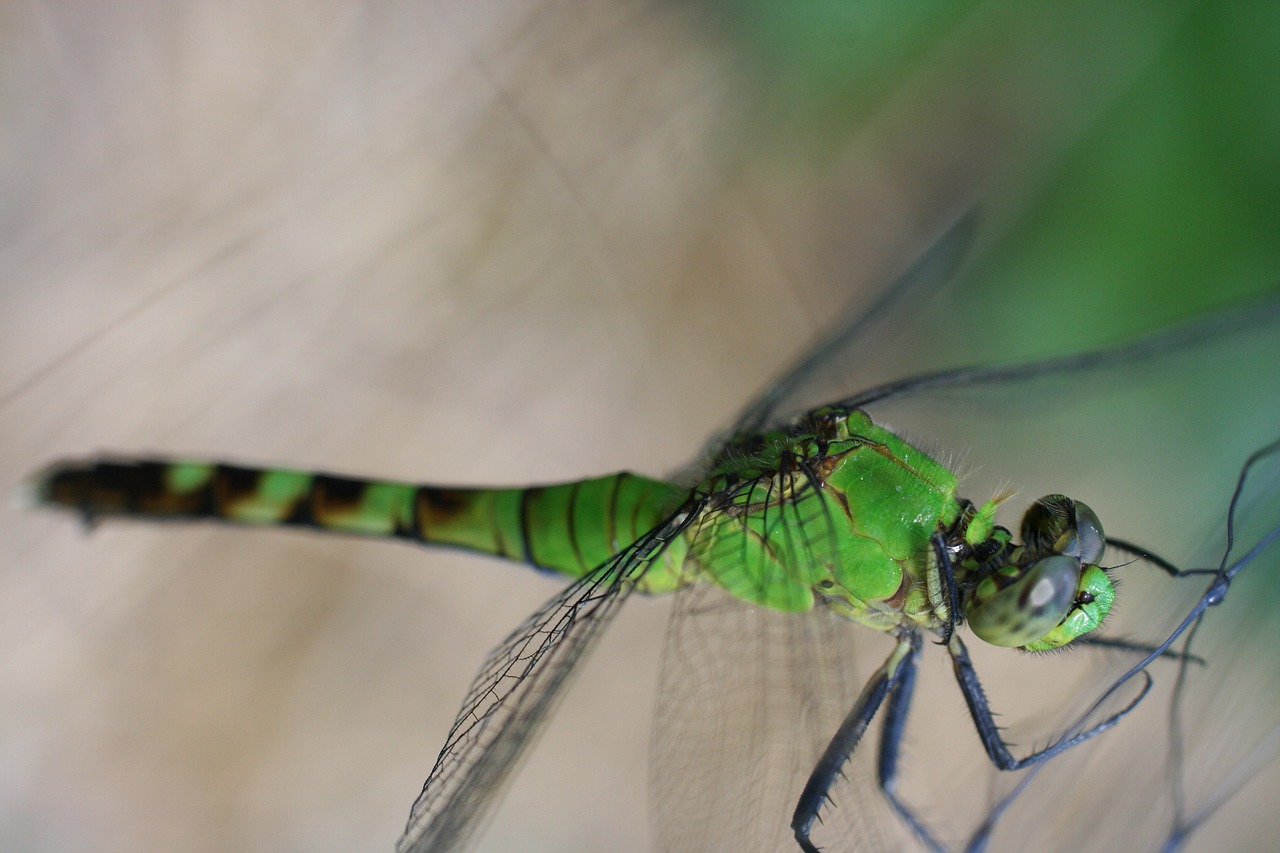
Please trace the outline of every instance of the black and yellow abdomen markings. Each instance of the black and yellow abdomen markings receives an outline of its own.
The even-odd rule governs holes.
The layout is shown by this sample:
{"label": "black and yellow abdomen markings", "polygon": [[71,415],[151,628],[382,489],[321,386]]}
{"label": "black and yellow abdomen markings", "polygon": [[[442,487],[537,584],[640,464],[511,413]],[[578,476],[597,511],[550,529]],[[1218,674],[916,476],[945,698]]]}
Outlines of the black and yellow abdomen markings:
{"label": "black and yellow abdomen markings", "polygon": [[532,488],[463,489],[364,479],[285,469],[260,469],[185,459],[66,463],[54,467],[32,482],[28,491],[36,501],[75,509],[90,523],[102,516],[129,516],[178,520],[210,519],[249,525],[298,526],[356,535],[398,538],[498,555],[571,576],[585,574],[659,523],[688,495],[686,489],[624,472],[600,478]]}

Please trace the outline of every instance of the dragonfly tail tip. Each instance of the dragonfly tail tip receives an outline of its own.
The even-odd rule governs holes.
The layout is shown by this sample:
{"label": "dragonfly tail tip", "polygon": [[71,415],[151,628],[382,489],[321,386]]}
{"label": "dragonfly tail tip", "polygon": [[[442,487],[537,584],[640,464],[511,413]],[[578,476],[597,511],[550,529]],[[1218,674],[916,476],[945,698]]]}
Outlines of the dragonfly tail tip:
{"label": "dragonfly tail tip", "polygon": [[36,475],[23,480],[11,489],[9,499],[11,508],[19,510],[26,510],[39,507],[46,502],[47,490],[47,479],[42,471]]}

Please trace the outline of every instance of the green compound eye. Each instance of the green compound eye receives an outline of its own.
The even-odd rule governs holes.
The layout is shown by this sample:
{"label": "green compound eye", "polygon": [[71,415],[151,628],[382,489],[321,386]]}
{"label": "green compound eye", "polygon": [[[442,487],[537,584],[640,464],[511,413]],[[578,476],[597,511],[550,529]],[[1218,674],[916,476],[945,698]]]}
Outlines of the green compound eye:
{"label": "green compound eye", "polygon": [[1086,566],[1080,576],[1076,600],[1073,608],[1061,624],[1035,642],[1026,644],[1024,648],[1029,651],[1041,651],[1061,647],[1098,628],[1109,613],[1115,597],[1115,585],[1099,566]]}
{"label": "green compound eye", "polygon": [[1088,505],[1062,495],[1050,495],[1041,498],[1029,507],[1023,518],[1021,529],[1023,543],[1032,553],[1047,555],[1058,554],[1076,558],[1082,565],[1096,565],[1105,551],[1105,538],[1100,520]]}
{"label": "green compound eye", "polygon": [[997,580],[1003,571],[983,580],[975,591],[975,605],[968,618],[969,625],[976,635],[987,643],[1003,647],[1021,647],[1040,641],[1058,628],[1070,612],[1075,601],[1081,576],[1081,563],[1073,557],[1057,554],[1037,560],[1017,579],[1001,587]]}
{"label": "green compound eye", "polygon": [[1074,502],[1076,520],[1074,534],[1064,534],[1057,544],[1060,553],[1075,557],[1084,565],[1097,565],[1102,558],[1106,548],[1105,537],[1100,520],[1091,508],[1082,502]]}

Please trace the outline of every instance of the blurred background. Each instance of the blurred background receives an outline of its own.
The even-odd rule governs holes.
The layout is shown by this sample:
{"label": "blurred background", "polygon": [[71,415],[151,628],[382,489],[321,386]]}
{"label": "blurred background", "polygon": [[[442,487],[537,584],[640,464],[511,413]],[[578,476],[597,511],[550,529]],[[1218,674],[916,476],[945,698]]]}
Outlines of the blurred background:
{"label": "blurred background", "polygon": [[[1267,2],[891,3],[390,2],[158,3],[8,3],[0,12],[0,481],[7,488],[52,459],[107,451],[187,454],[443,483],[538,483],[626,469],[658,475],[677,469],[818,331],[883,283],[960,211],[978,205],[983,223],[960,314],[937,336],[903,334],[866,376],[889,376],[909,366],[1052,352],[1114,340],[1275,285],[1280,264],[1280,7]],[[553,580],[480,558],[288,533],[110,524],[86,538],[69,519],[6,509],[0,515],[0,846],[14,850],[390,850],[483,653],[558,588]],[[633,601],[590,660],[479,846],[482,850],[648,850],[648,734],[667,604]],[[1274,839],[1274,773],[1204,831],[1204,849],[1260,849]],[[1275,407],[1259,375],[1242,376],[1229,405]],[[1241,455],[1224,449],[1219,469],[1233,481]],[[1200,407],[1189,398],[1172,403],[1170,418]]]}

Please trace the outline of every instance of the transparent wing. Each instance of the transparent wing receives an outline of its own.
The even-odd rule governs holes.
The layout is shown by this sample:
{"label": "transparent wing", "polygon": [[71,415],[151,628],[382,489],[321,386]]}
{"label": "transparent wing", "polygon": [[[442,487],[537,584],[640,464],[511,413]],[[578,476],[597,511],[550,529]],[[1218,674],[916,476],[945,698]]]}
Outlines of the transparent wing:
{"label": "transparent wing", "polygon": [[1091,373],[1122,367],[1128,364],[1154,361],[1239,335],[1253,334],[1273,328],[1280,310],[1280,296],[1271,293],[1161,331],[1118,345],[1031,362],[949,368],[904,378],[871,388],[832,404],[849,408],[864,408],[900,397],[910,397],[935,390],[1048,379],[1060,375],[1083,377]]}
{"label": "transparent wing", "polygon": [[[986,759],[967,716],[956,713],[955,684],[938,660],[926,661],[905,765],[930,769],[905,775],[905,797],[951,846],[1018,849],[1030,837],[1049,850],[1107,846],[1122,838],[1153,850],[1184,834],[1273,761],[1277,714],[1242,727],[1228,714],[1231,745],[1207,712],[1188,713],[1198,697],[1222,708],[1221,690],[1199,685],[1242,653],[1209,651],[1207,638],[1186,647],[1194,615],[1209,601],[1205,575],[1173,579],[1151,564],[1113,548],[1123,596],[1104,634],[1113,643],[1051,656],[976,651],[998,715],[1019,755],[1050,744],[1120,711],[1142,691],[1147,668],[1158,685],[1124,726],[1022,774],[1000,773]],[[1227,507],[1245,456],[1280,433],[1280,379],[1252,366],[1277,363],[1280,353],[1280,297],[1274,294],[1122,344],[1008,366],[948,368],[886,383],[845,399],[933,447],[952,448],[972,499],[982,501],[1014,482],[1026,485],[1022,499],[1062,491],[1112,511],[1103,517],[1109,531],[1186,567],[1211,567],[1222,561]],[[752,850],[789,843],[788,817],[810,768],[798,755],[817,756],[859,687],[853,638],[820,623],[831,615],[767,613],[693,589],[683,593],[668,645],[656,733],[655,792],[660,849],[699,849],[718,840]],[[937,316],[925,314],[904,322],[904,291],[922,292],[922,272],[959,247],[953,227],[870,309],[828,337],[744,412],[739,424],[771,424],[803,400],[806,406],[840,375],[825,359],[847,359],[895,322],[902,337],[926,336]],[[826,814],[821,839],[855,842],[859,850],[911,845],[876,795],[869,737],[834,797],[853,806]],[[803,574],[807,540],[821,531],[784,502],[764,534],[783,565],[754,573],[763,585]],[[1102,810],[1122,796],[1135,802],[1132,822],[1078,821],[1081,811]],[[1256,712],[1275,706],[1266,700],[1275,680],[1241,674],[1251,699],[1237,703]],[[1205,756],[1181,755],[1181,741],[1217,742],[1218,771],[1203,770]],[[1236,585],[1267,575],[1266,551],[1240,562]],[[1226,602],[1205,615],[1199,636],[1242,624],[1241,617],[1218,617]],[[1263,508],[1246,539],[1258,543],[1280,517]],[[747,483],[751,501],[769,502],[771,485]],[[1169,647],[1187,656],[1182,664],[1173,653],[1150,661],[1142,650]],[[1250,482],[1275,482],[1259,463]],[[1278,638],[1277,625],[1258,625],[1261,635]],[[1141,721],[1152,713],[1166,722],[1159,727]],[[956,305],[956,290],[934,293]],[[937,778],[947,779],[948,795],[939,795]],[[1161,475],[1179,484],[1173,497]],[[1195,779],[1195,797],[1182,790]],[[1003,522],[1016,529],[1016,513]]]}
{"label": "transparent wing", "polygon": [[[1261,449],[1246,462],[1227,522],[1227,541],[1217,575],[1211,578],[1211,595],[1225,591],[1225,598],[1188,627],[1182,648],[1208,663],[1194,666],[1190,658],[1181,663],[1168,721],[1169,731],[1165,759],[1169,769],[1167,796],[1174,810],[1169,835],[1171,845],[1200,838],[1202,828],[1216,820],[1217,829],[1250,824],[1232,818],[1244,808],[1261,814],[1280,777],[1276,759],[1280,751],[1280,715],[1274,711],[1280,698],[1280,677],[1266,656],[1280,635],[1275,589],[1280,560],[1276,541],[1280,534],[1280,441]],[[1238,839],[1242,847],[1267,844],[1268,838],[1241,833]]]}
{"label": "transparent wing", "polygon": [[848,367],[869,358],[880,335],[893,327],[893,319],[898,312],[920,309],[921,301],[952,278],[973,235],[978,214],[970,210],[948,224],[896,278],[862,310],[850,310],[845,319],[818,339],[810,349],[743,410],[729,431],[731,435],[757,433],[794,412],[823,402],[821,396],[837,383],[848,380]]}
{"label": "transparent wing", "polygon": [[472,684],[435,765],[411,811],[409,821],[396,849],[402,853],[422,853],[465,849],[495,803],[505,783],[556,702],[575,666],[634,589],[634,583],[688,523],[689,514],[683,511],[550,600],[489,654]]}
{"label": "transparent wing", "polygon": [[[812,767],[848,710],[887,640],[827,611],[791,614],[749,605],[709,586],[690,586],[681,591],[664,648],[662,675],[654,728],[653,795],[655,849],[665,851],[775,851],[792,849],[791,814]],[[894,850],[911,841],[892,819],[874,787],[872,753],[859,753],[846,771],[849,779],[824,817],[823,838],[856,839],[858,850]]]}
{"label": "transparent wing", "polygon": [[[794,848],[790,818],[813,767],[857,697],[867,676],[880,665],[891,640],[819,606],[796,613],[750,602],[765,601],[797,607],[813,605],[812,552],[834,553],[830,544],[814,540],[835,534],[826,503],[811,499],[817,487],[798,471],[788,470],[775,477],[741,483],[729,508],[705,514],[694,534],[690,554],[716,566],[738,566],[731,593],[693,578],[679,593],[663,651],[663,667],[654,727],[653,789],[655,849],[666,851],[774,851]],[[860,750],[846,769],[846,781],[823,814],[822,839],[856,840],[858,850],[897,850],[911,839],[874,789],[874,750]],[[759,507],[759,517],[751,521],[731,508],[746,505]],[[798,592],[793,598],[778,591],[793,586]]]}
{"label": "transparent wing", "polygon": [[[857,627],[828,613],[790,612],[749,602],[794,606],[784,590],[796,590],[803,601],[812,602],[811,586],[804,581],[814,537],[834,529],[821,518],[803,517],[815,511],[811,485],[798,471],[742,483],[729,506],[701,518],[690,551],[703,565],[736,566],[731,593],[712,586],[691,584],[680,590],[666,641],[654,732],[653,789],[656,842],[660,850],[775,850],[788,846],[790,810],[810,770],[859,685],[850,646]],[[760,507],[758,523],[732,509],[743,506]]]}
{"label": "transparent wing", "polygon": [[[1026,368],[945,371],[879,388],[850,399],[903,433],[952,449],[966,495],[980,501],[1016,483],[1023,493],[1005,504],[1004,524],[1016,528],[1020,509],[1038,494],[1062,492],[1084,500],[1098,512],[1109,535],[1134,543],[1183,569],[1232,566],[1235,574],[1223,603],[1208,608],[1199,624],[1186,618],[1212,600],[1206,575],[1172,578],[1155,565],[1113,547],[1107,556],[1120,583],[1120,596],[1103,636],[1154,650],[1169,641],[1194,658],[1159,657],[1144,667],[1156,684],[1148,697],[1112,731],[1021,774],[1000,773],[986,760],[966,719],[947,725],[927,699],[918,699],[907,732],[909,764],[929,769],[906,774],[901,790],[950,845],[1014,849],[1161,848],[1172,840],[1221,845],[1230,827],[1200,819],[1235,807],[1231,795],[1266,789],[1253,779],[1276,770],[1279,676],[1265,652],[1280,640],[1274,581],[1280,562],[1276,546],[1253,551],[1280,523],[1274,452],[1252,464],[1234,516],[1235,547],[1227,552],[1228,509],[1247,458],[1280,437],[1280,374],[1261,366],[1280,363],[1280,296],[1273,295],[1109,353],[1056,359]],[[996,649],[972,649],[994,710],[1017,753],[1040,747],[1122,708],[1141,688],[1142,651],[1088,647],[1057,655],[1016,655]],[[946,797],[930,782],[946,778]],[[1081,819],[1123,813],[1124,820]]]}

